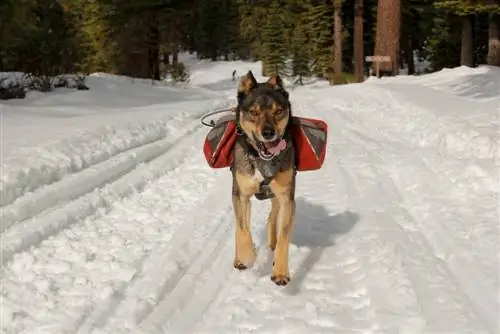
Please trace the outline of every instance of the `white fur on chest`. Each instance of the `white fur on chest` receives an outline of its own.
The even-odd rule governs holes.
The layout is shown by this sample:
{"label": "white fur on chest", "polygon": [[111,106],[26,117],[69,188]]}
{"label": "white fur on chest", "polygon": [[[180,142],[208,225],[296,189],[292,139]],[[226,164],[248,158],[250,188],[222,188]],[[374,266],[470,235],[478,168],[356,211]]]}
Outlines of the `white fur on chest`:
{"label": "white fur on chest", "polygon": [[255,171],[253,177],[252,175],[252,180],[257,183],[260,184],[263,180],[264,182],[264,178],[260,171],[256,168],[255,167]]}

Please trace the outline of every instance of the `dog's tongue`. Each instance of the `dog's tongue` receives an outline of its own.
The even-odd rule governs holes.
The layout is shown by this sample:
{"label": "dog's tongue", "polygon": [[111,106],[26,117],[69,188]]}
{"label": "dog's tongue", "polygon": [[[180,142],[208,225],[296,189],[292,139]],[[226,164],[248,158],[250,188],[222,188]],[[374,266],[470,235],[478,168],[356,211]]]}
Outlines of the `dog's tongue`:
{"label": "dog's tongue", "polygon": [[267,150],[272,154],[277,155],[286,148],[286,141],[283,139],[280,140],[276,142],[266,143],[265,145]]}

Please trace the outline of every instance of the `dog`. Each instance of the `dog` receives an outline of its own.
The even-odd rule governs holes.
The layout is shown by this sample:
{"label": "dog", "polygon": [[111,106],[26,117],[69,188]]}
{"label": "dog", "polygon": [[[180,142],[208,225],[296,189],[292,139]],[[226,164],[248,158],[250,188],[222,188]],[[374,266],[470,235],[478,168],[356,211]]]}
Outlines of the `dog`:
{"label": "dog", "polygon": [[295,181],[296,175],[295,154],[290,131],[292,115],[288,92],[284,88],[280,76],[272,76],[265,82],[258,83],[250,70],[240,81],[237,94],[238,102],[236,109],[236,123],[239,135],[234,144],[234,158],[231,167],[233,181],[232,192],[232,201],[236,224],[234,267],[239,270],[245,270],[254,263],[256,256],[251,231],[251,197],[255,196],[259,200],[271,200],[272,205],[267,222],[267,236],[268,246],[274,253],[274,259],[271,280],[278,286],[287,285],[290,281],[288,262],[290,240],[294,223],[296,207],[295,196]]}

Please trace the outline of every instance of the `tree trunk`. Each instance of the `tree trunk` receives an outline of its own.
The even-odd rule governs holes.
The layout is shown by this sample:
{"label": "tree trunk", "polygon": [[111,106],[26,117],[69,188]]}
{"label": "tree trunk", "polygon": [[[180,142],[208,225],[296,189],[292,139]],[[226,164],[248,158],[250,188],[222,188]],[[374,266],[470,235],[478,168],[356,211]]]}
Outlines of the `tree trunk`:
{"label": "tree trunk", "polygon": [[376,33],[375,49],[374,56],[391,56],[391,62],[380,62],[380,71],[382,75],[397,75],[399,60],[401,21],[401,0],[378,0],[377,12]]}
{"label": "tree trunk", "polygon": [[171,43],[172,47],[172,65],[177,65],[179,61],[178,62],[179,50],[180,30],[180,19],[178,18],[174,20],[173,21],[173,26]]}
{"label": "tree trunk", "polygon": [[354,49],[355,69],[356,81],[359,83],[364,81],[364,45],[363,16],[363,0],[355,0],[354,38]]}
{"label": "tree trunk", "polygon": [[406,60],[408,68],[408,75],[412,75],[415,74],[415,65],[413,51],[414,53],[413,41],[413,37],[411,36],[407,36],[407,39],[405,45],[405,52]]}
{"label": "tree trunk", "polygon": [[491,12],[489,20],[489,35],[488,52],[487,61],[488,65],[495,66],[500,66],[500,15],[492,13]]}
{"label": "tree trunk", "polygon": [[461,65],[463,66],[474,67],[473,42],[473,27],[474,15],[467,15],[462,18],[462,25],[461,48]]}
{"label": "tree trunk", "polygon": [[155,15],[152,12],[151,17],[149,24],[150,24],[148,35],[148,62],[150,75],[153,80],[160,80],[160,31],[159,31]]}
{"label": "tree trunk", "polygon": [[341,82],[343,66],[342,65],[342,33],[343,29],[342,22],[342,8],[340,0],[334,0],[334,80],[337,84]]}
{"label": "tree trunk", "polygon": [[172,65],[177,65],[178,63],[178,54],[179,56],[178,48],[176,43],[174,43],[173,46],[172,61]]}

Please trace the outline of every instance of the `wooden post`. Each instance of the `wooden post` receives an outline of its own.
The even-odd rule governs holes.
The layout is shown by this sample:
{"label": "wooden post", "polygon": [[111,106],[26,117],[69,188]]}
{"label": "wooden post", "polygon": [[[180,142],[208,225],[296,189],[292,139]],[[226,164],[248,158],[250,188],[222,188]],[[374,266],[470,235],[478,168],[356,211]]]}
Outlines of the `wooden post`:
{"label": "wooden post", "polygon": [[389,56],[366,56],[365,59],[365,61],[369,62],[373,62],[375,63],[376,73],[377,78],[380,78],[380,63],[383,62],[391,62],[391,57]]}

